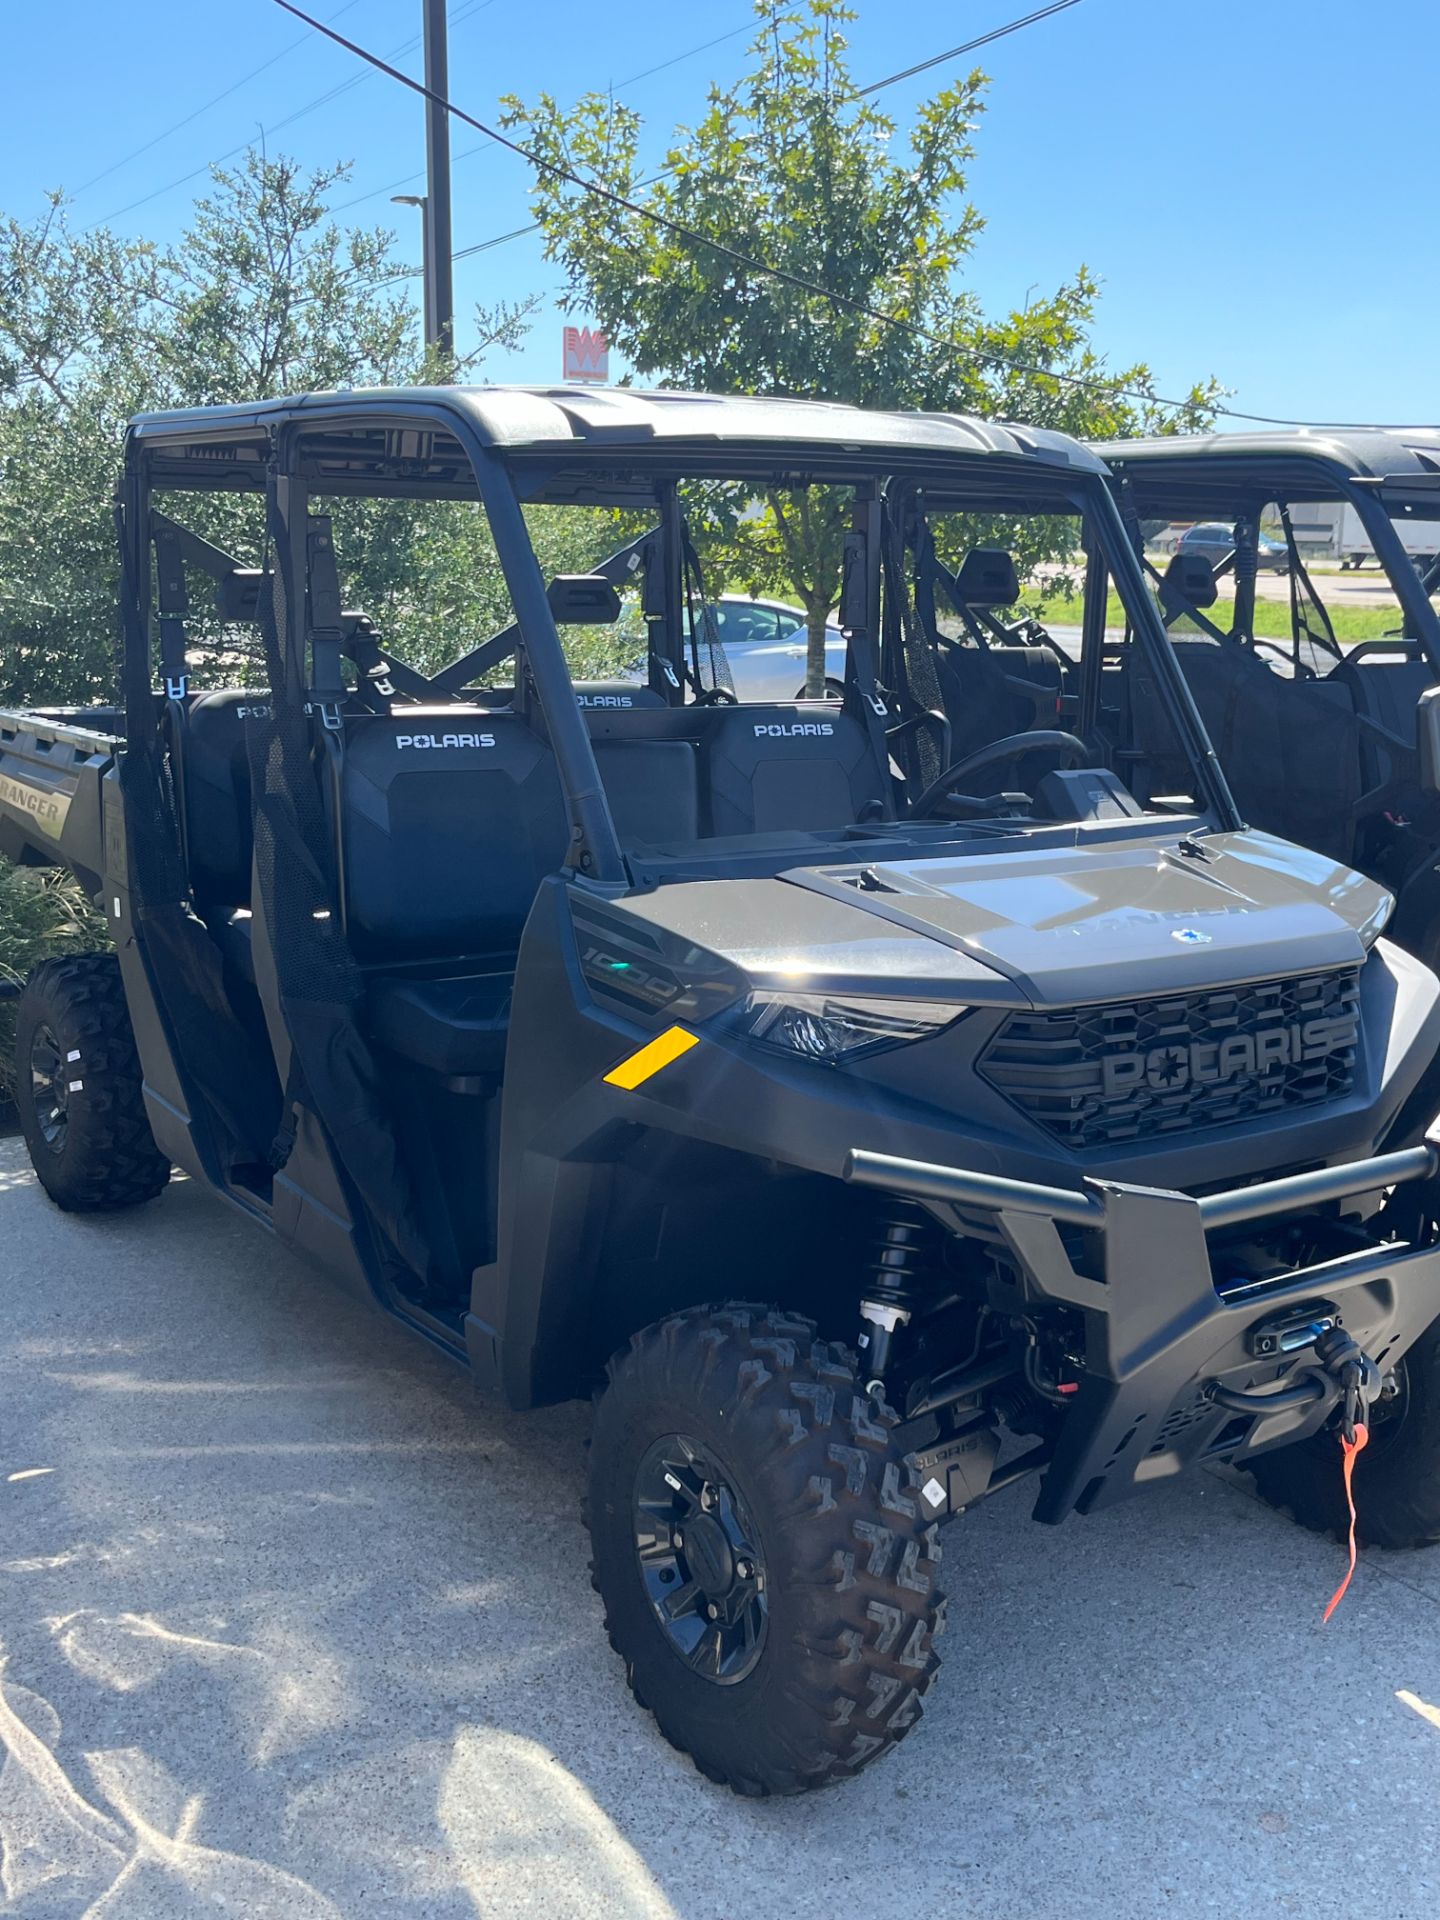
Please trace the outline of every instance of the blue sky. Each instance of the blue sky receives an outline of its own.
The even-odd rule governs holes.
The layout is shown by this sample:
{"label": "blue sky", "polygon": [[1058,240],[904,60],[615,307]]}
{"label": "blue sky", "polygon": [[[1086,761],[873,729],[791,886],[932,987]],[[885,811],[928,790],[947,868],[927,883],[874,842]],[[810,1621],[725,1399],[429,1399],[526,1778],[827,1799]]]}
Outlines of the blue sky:
{"label": "blue sky", "polygon": [[[966,277],[992,312],[1056,285],[1082,260],[1103,280],[1095,343],[1116,363],[1147,357],[1164,392],[1212,372],[1233,389],[1233,406],[1308,419],[1440,420],[1434,318],[1440,287],[1430,143],[1440,51],[1438,0],[1273,0],[1265,7],[1239,0],[1087,0],[974,56],[993,78],[969,188],[988,223]],[[423,102],[379,74],[312,104],[358,73],[352,55],[319,40],[268,0],[61,0],[22,6],[11,0],[4,20],[12,81],[0,127],[0,209],[23,215],[38,210],[47,186],[78,190],[74,219],[162,239],[180,232],[203,178],[171,183],[264,131],[268,143],[311,163],[353,161],[350,218],[395,225],[401,260],[418,263],[418,214],[388,205],[393,182],[423,166]],[[716,0],[702,9],[635,0],[451,0],[451,95],[483,119],[505,92],[572,99],[588,87],[615,84],[647,117],[654,146],[701,108],[707,83],[743,72],[751,11],[745,0]],[[1039,0],[855,1],[851,66],[863,84],[1029,11]],[[528,220],[526,165],[482,140],[455,127],[455,248],[505,233]],[[483,252],[457,265],[457,306],[559,288],[532,235]],[[386,54],[419,31],[420,0],[352,0],[335,24]],[[492,378],[558,380],[562,315],[550,297],[525,347],[487,365]],[[950,76],[944,67],[879,96],[902,126],[924,91]],[[294,49],[172,133],[164,130],[285,48]],[[341,0],[314,0],[316,12],[335,18]],[[146,153],[113,165],[162,132]],[[418,52],[396,62],[419,73]]]}

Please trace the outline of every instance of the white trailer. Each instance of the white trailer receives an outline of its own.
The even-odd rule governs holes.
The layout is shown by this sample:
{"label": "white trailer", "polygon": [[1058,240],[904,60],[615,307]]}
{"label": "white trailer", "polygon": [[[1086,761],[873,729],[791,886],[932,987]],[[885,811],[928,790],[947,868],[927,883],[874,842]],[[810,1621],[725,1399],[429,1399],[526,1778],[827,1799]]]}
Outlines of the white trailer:
{"label": "white trailer", "polygon": [[[1344,569],[1358,569],[1376,557],[1373,545],[1356,509],[1348,502],[1339,505],[1334,548]],[[1440,554],[1440,518],[1419,518],[1395,513],[1391,519],[1402,546],[1420,568],[1424,568]]]}

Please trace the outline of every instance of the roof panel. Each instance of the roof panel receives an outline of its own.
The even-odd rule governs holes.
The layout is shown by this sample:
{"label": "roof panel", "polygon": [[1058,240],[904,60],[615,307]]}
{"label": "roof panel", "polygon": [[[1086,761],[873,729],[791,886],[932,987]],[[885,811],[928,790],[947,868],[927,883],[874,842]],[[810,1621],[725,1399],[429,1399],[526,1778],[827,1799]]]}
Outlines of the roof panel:
{"label": "roof panel", "polygon": [[483,442],[502,450],[582,448],[745,447],[762,454],[784,449],[898,453],[906,457],[999,455],[1033,459],[1046,466],[1085,473],[1103,471],[1096,454],[1068,436],[1043,429],[1012,427],[962,415],[868,410],[828,402],[770,397],[712,395],[628,388],[459,386],[308,394],[239,406],[203,408],[139,415],[131,424],[131,434],[146,444],[257,431],[281,423],[332,414],[380,416],[415,411],[462,416]]}
{"label": "roof panel", "polygon": [[1258,483],[1262,466],[1300,462],[1348,479],[1399,479],[1440,470],[1440,428],[1425,427],[1397,430],[1314,427],[1250,433],[1163,436],[1155,438],[1095,443],[1093,450],[1109,464],[1154,484],[1169,474],[1223,466],[1233,474],[1254,464]]}

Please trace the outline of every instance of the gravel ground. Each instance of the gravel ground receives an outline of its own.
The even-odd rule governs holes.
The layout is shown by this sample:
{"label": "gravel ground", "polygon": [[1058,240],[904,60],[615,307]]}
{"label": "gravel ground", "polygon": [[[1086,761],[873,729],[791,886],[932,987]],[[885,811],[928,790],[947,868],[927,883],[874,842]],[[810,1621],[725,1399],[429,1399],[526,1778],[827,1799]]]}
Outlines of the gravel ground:
{"label": "gravel ground", "polygon": [[1004,1494],[949,1531],[947,1667],[922,1724],[895,1756],[854,1783],[799,1802],[744,1803],[705,1783],[632,1704],[602,1634],[576,1511],[587,1414],[574,1406],[518,1418],[478,1399],[452,1364],[377,1316],[366,1316],[191,1184],[122,1219],[72,1220],[48,1207],[14,1142],[0,1142],[0,1896],[21,1920],[162,1920],[199,1914],[445,1920],[474,1915],[830,1919],[843,1913],[1148,1920],[1159,1913],[1344,1917],[1376,1904],[1389,1920],[1428,1920],[1440,1907],[1440,1557],[1366,1555],[1348,1601],[1323,1632],[1318,1617],[1342,1567],[1339,1548],[1304,1535],[1222,1478],[1204,1474],[1057,1533],[1029,1523],[1023,1489]]}

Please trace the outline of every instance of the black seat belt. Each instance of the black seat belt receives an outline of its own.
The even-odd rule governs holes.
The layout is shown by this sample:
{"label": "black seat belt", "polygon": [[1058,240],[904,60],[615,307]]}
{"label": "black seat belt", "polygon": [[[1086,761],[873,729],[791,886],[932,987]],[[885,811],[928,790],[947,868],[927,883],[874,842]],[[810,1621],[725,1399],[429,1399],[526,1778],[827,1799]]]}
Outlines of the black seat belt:
{"label": "black seat belt", "polygon": [[345,694],[341,670],[341,653],[345,637],[331,516],[311,514],[307,518],[307,553],[308,595],[313,703],[328,731],[340,731],[340,706]]}
{"label": "black seat belt", "polygon": [[186,622],[189,606],[183,556],[177,529],[158,515],[152,522],[152,537],[156,559],[158,619],[162,682],[167,699],[179,704],[184,702],[189,692],[186,652]]}

